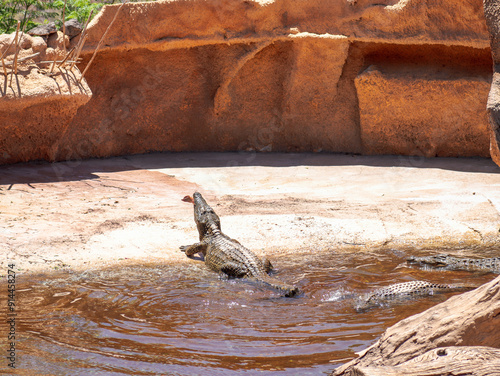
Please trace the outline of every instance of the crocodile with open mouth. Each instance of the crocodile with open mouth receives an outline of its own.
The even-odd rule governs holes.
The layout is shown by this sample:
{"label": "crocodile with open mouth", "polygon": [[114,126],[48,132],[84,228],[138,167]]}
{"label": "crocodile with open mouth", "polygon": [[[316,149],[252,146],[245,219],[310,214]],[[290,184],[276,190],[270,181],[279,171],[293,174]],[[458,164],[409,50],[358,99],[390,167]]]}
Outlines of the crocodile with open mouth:
{"label": "crocodile with open mouth", "polygon": [[194,218],[198,229],[200,241],[189,246],[181,246],[180,248],[189,258],[197,253],[202,253],[205,259],[205,263],[209,268],[230,278],[241,278],[246,277],[278,290],[283,295],[287,297],[291,297],[295,296],[299,293],[299,289],[292,285],[287,284],[267,274],[272,270],[272,265],[267,259],[263,261],[257,257],[255,253],[242,245],[236,240],[229,237],[221,231],[220,220],[218,216],[205,200],[199,192],[194,192],[193,197],[187,196],[182,200],[194,204]]}

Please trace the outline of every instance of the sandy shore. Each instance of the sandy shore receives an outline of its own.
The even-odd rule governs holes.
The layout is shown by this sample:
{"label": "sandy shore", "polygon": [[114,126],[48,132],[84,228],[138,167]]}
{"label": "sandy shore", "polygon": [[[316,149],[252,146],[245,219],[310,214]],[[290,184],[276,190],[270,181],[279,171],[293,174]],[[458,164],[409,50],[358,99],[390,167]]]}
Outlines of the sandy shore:
{"label": "sandy shore", "polygon": [[472,158],[434,158],[305,154],[169,153],[62,163],[31,163],[0,167],[0,201],[2,252],[0,275],[12,261],[21,273],[34,273],[67,268],[78,270],[106,267],[118,264],[145,263],[192,262],[177,249],[197,241],[198,235],[194,224],[192,205],[181,201],[185,195],[200,191],[221,217],[223,231],[258,253],[272,256],[293,252],[335,252],[386,248],[417,253],[445,251],[468,256],[480,247],[495,255],[500,235],[500,169],[490,159]]}

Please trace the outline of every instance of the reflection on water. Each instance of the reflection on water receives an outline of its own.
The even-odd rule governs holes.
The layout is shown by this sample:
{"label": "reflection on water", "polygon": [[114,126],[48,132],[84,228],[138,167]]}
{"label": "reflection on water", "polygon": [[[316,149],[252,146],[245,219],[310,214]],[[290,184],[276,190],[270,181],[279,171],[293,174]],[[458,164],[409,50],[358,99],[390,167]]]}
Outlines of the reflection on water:
{"label": "reflection on water", "polygon": [[[247,375],[255,374],[278,375],[312,375],[325,374],[354,357],[355,353],[371,345],[387,327],[404,318],[444,300],[451,295],[437,295],[399,305],[382,307],[358,314],[353,307],[354,296],[384,285],[418,279],[450,283],[464,281],[481,284],[493,279],[492,275],[463,272],[435,272],[401,267],[406,255],[394,252],[368,253],[353,252],[326,256],[313,255],[274,259],[278,278],[298,285],[305,294],[298,298],[281,298],[276,292],[252,283],[239,280],[221,280],[202,263],[194,261],[183,265],[125,267],[113,270],[40,277],[36,282],[20,276],[16,287],[18,307],[17,338],[18,374],[83,375]],[[1,322],[0,331],[7,332],[6,322]],[[5,307],[5,296],[0,296],[0,306]],[[6,364],[1,362],[0,371],[7,371]]]}

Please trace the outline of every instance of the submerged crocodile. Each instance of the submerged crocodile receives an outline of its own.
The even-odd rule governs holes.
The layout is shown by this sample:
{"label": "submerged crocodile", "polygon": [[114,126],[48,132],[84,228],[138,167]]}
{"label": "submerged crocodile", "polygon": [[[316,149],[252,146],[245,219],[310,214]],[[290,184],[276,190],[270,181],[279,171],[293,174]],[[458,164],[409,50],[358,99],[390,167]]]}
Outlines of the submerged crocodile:
{"label": "submerged crocodile", "polygon": [[409,282],[399,283],[375,290],[359,298],[355,308],[358,310],[365,310],[391,301],[395,301],[440,293],[471,290],[475,288],[474,286],[463,284],[442,284],[423,281],[411,281]]}
{"label": "submerged crocodile", "polygon": [[200,242],[187,246],[181,246],[180,248],[189,258],[199,252],[204,255],[205,263],[209,268],[230,278],[249,278],[278,290],[286,297],[293,297],[299,293],[299,289],[295,286],[284,283],[268,275],[272,269],[272,265],[267,259],[263,261],[256,256],[253,252],[242,245],[237,241],[222,233],[219,218],[212,208],[209,206],[200,193],[195,192],[192,198],[188,196],[184,197],[183,201],[194,203],[194,217],[199,233]]}
{"label": "submerged crocodile", "polygon": [[500,257],[480,259],[468,258],[458,258],[444,254],[439,254],[439,255],[419,257],[411,257],[407,259],[408,263],[417,265],[450,270],[462,270],[485,271],[489,272],[500,273]]}

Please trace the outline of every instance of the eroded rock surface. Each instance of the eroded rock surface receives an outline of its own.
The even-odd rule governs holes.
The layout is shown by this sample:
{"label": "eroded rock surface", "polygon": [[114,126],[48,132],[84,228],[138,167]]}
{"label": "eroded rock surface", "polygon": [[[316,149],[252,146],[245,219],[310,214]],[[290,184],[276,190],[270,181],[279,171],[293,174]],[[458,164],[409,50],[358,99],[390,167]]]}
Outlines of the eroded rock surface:
{"label": "eroded rock surface", "polygon": [[355,367],[356,376],[440,376],[446,374],[459,375],[466,374],[472,376],[487,376],[500,374],[500,350],[488,347],[478,346],[453,346],[434,349],[418,357],[397,366],[365,367]]}
{"label": "eroded rock surface", "polygon": [[487,147],[489,140],[489,134],[484,104],[490,84],[486,77],[476,76],[469,77],[441,71],[425,70],[409,67],[380,67],[372,65],[359,75],[355,81],[360,107],[360,122],[363,147],[363,152],[367,154],[382,154],[387,153],[399,155],[411,154],[428,157],[443,156],[490,156]]}
{"label": "eroded rock surface", "polygon": [[489,93],[487,105],[490,123],[490,151],[492,159],[500,166],[500,66],[500,31],[499,27],[500,19],[500,2],[495,0],[484,0],[484,9],[490,37],[491,49],[494,64],[493,67],[494,71],[492,80],[491,89]]}
{"label": "eroded rock surface", "polygon": [[[352,0],[276,1],[252,1],[230,0],[180,1],[124,4],[86,76],[95,97],[79,110],[59,139],[52,158],[60,160],[160,151],[316,151],[443,156],[485,156],[489,154],[488,127],[485,106],[492,71],[487,29],[481,0],[463,0],[453,4],[440,0],[431,4],[421,0],[383,1]],[[120,6],[106,6],[91,23],[80,69],[85,67]],[[367,69],[374,66],[381,74],[373,88],[367,80]],[[402,107],[403,115],[393,110],[396,105]],[[70,47],[79,41],[77,36],[71,42]]]}
{"label": "eroded rock surface", "polygon": [[92,93],[85,80],[80,81],[81,75],[77,68],[71,70],[66,67],[52,67],[52,61],[56,60],[61,61],[66,54],[63,44],[69,42],[69,38],[63,38],[62,32],[53,32],[48,39],[48,44],[40,37],[33,37],[26,34],[22,36],[18,56],[17,74],[14,74],[14,58],[15,50],[13,46],[9,47],[15,33],[0,36],[0,54],[6,52],[4,57],[5,69],[0,75],[0,161],[4,163],[12,163],[39,159],[54,160],[55,154],[60,137],[75,115],[79,107],[88,102]]}

